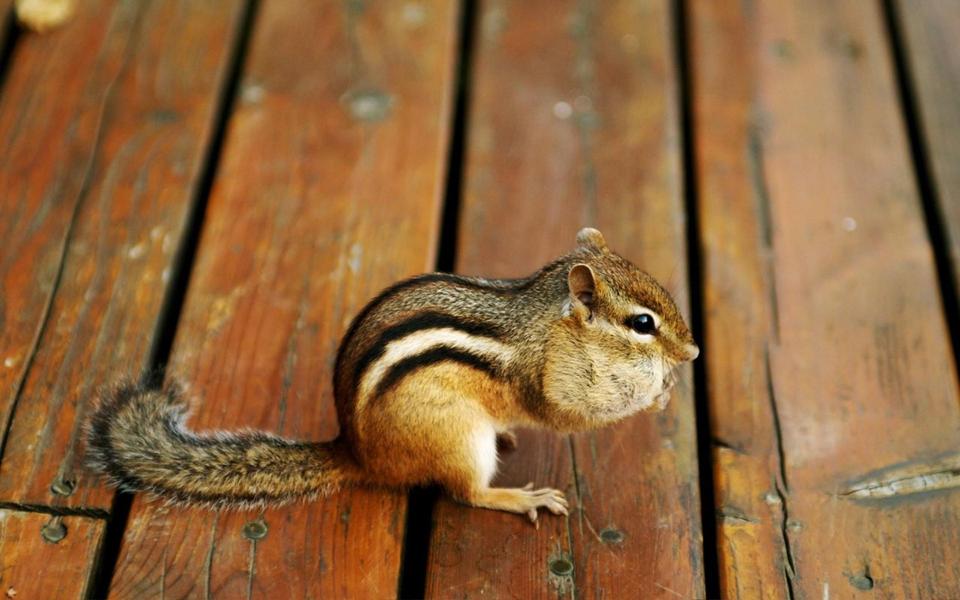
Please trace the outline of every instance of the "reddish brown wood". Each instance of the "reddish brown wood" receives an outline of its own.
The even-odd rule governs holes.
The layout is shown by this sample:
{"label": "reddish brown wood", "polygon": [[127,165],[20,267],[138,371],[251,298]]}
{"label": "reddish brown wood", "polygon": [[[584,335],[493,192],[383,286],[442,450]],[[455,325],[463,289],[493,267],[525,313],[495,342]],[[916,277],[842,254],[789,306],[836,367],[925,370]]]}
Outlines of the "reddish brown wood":
{"label": "reddish brown wood", "polygon": [[[0,467],[0,500],[27,504],[53,504],[107,511],[112,495],[82,468],[81,429],[93,389],[122,375],[136,376],[145,365],[185,219],[212,132],[215,109],[242,12],[240,1],[131,3],[99,0],[81,3],[68,24],[47,34],[20,35],[0,99],[0,256],[0,423],[10,426]],[[60,479],[76,482],[76,490],[67,497],[51,493],[51,484]]]}
{"label": "reddish brown wood", "polygon": [[746,4],[701,2],[691,5],[691,54],[694,71],[694,120],[696,167],[703,250],[705,330],[705,360],[714,440],[712,451],[717,508],[718,553],[721,591],[733,598],[786,598],[788,593],[787,555],[783,537],[783,507],[778,487],[783,490],[766,362],[766,347],[774,333],[774,311],[770,301],[773,259],[767,230],[768,202],[761,163],[759,129],[753,99],[756,93],[757,47],[754,14],[745,13]]}
{"label": "reddish brown wood", "polygon": [[940,214],[943,219],[955,281],[960,287],[960,107],[957,100],[960,96],[960,46],[956,43],[960,32],[960,3],[943,0],[919,0],[908,2],[898,0],[890,4],[899,7],[898,14],[903,34],[911,80],[918,102],[919,119],[933,177]]}
{"label": "reddish brown wood", "polygon": [[[211,198],[169,373],[190,383],[197,407],[189,424],[196,429],[256,426],[299,439],[330,439],[337,434],[330,377],[338,341],[354,315],[380,288],[402,277],[430,269],[434,263],[449,131],[457,16],[452,3],[436,0],[417,4],[262,2],[237,109],[231,120],[222,161]],[[113,598],[138,598],[152,595],[293,598],[320,597],[384,597],[396,594],[406,503],[403,492],[353,490],[307,505],[266,512],[267,536],[255,542],[243,537],[244,524],[259,517],[257,513],[224,514],[167,508],[137,497],[112,586]]]}
{"label": "reddish brown wood", "polygon": [[[483,2],[480,9],[473,103],[469,121],[466,185],[457,267],[462,273],[520,277],[573,246],[578,227],[598,225],[613,247],[671,285],[681,306],[687,304],[686,267],[677,92],[669,2],[653,1],[594,4],[540,1],[519,3]],[[428,595],[439,598],[492,594],[501,597],[598,596],[642,598],[703,595],[699,508],[691,383],[688,374],[666,413],[640,415],[607,430],[573,436],[525,432],[515,453],[505,457],[497,484],[518,486],[530,481],[566,490],[574,509],[569,520],[544,514],[539,531],[517,515],[466,508],[442,499],[437,511],[428,578]],[[574,576],[559,577],[549,569],[557,557],[573,561]]]}
{"label": "reddish brown wood", "polygon": [[83,517],[53,517],[43,514],[0,509],[0,596],[6,600],[38,598],[86,598],[89,581],[106,524],[102,520]]}
{"label": "reddish brown wood", "polygon": [[788,0],[759,3],[696,1],[692,5],[692,22],[696,151],[704,254],[706,353],[715,452],[722,591],[730,597],[956,597],[960,592],[958,563],[960,503],[955,436],[960,422],[957,382],[932,259],[914,181],[883,20],[877,3]]}

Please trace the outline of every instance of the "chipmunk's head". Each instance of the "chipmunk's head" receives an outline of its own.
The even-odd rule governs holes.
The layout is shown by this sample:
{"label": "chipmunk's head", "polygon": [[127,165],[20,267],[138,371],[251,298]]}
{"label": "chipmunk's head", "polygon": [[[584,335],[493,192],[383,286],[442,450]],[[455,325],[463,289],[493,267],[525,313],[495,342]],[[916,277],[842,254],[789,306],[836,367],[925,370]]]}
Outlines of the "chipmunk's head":
{"label": "chipmunk's head", "polygon": [[562,304],[552,339],[555,343],[548,348],[544,393],[553,412],[574,424],[579,420],[587,427],[613,422],[644,409],[662,409],[668,401],[670,388],[677,381],[676,366],[698,357],[699,350],[672,297],[657,281],[622,257],[608,249],[601,233],[595,229],[585,228],[577,236],[578,247],[569,257],[567,276],[568,294]]}

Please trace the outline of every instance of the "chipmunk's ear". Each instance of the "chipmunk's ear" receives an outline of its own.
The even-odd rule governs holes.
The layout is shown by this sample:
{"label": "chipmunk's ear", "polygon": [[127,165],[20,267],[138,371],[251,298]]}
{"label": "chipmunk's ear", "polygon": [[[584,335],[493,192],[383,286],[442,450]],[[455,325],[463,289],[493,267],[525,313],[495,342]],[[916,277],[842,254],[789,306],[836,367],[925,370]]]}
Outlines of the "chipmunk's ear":
{"label": "chipmunk's ear", "polygon": [[573,266],[568,273],[568,285],[570,293],[572,299],[590,308],[594,303],[596,291],[596,278],[594,272],[588,265],[580,263]]}
{"label": "chipmunk's ear", "polygon": [[576,239],[578,245],[596,248],[601,250],[606,248],[606,242],[601,232],[594,228],[587,227],[581,229],[578,233]]}

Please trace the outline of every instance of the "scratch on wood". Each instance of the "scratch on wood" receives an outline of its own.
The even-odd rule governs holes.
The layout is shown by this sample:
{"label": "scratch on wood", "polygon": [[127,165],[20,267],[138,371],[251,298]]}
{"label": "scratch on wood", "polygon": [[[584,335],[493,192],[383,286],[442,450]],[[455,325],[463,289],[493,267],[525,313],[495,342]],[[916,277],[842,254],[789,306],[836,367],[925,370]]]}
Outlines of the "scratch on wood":
{"label": "scratch on wood", "polygon": [[764,360],[767,386],[768,398],[771,410],[779,467],[779,474],[784,490],[789,492],[789,485],[786,470],[786,463],[781,424],[776,397],[770,358],[769,346],[765,346],[764,353]]}
{"label": "scratch on wood", "polygon": [[960,454],[942,458],[931,463],[916,463],[892,469],[881,475],[863,479],[854,483],[837,495],[843,497],[857,499],[871,499],[897,497],[955,488],[960,488]]}
{"label": "scratch on wood", "polygon": [[759,520],[748,516],[745,512],[738,508],[731,506],[721,506],[717,511],[719,516],[723,518],[725,522],[744,523],[754,524],[759,523]]}
{"label": "scratch on wood", "polygon": [[596,530],[592,524],[583,507],[579,507],[579,512],[581,519],[581,535],[582,533],[582,523],[586,523],[587,527],[593,535],[598,542],[602,543],[603,541],[599,534]]}
{"label": "scratch on wood", "polygon": [[204,569],[205,573],[204,586],[204,598],[208,600],[212,598],[211,587],[213,558],[216,550],[217,543],[216,538],[219,515],[214,515],[211,535],[210,546],[205,561]]}
{"label": "scratch on wood", "polygon": [[255,574],[257,540],[255,539],[250,540],[250,547],[248,568],[247,591],[246,596],[248,600],[253,597],[253,586]]}
{"label": "scratch on wood", "polygon": [[578,4],[572,19],[571,33],[576,42],[575,74],[580,94],[574,101],[574,107],[577,112],[575,122],[577,126],[583,153],[582,177],[583,189],[583,223],[595,225],[597,217],[597,172],[593,152],[593,137],[592,132],[599,120],[593,99],[595,95],[596,85],[594,72],[593,23],[595,16],[595,9],[590,0],[581,0]]}
{"label": "scratch on wood", "polygon": [[766,280],[774,339],[779,340],[780,336],[779,309],[778,305],[774,261],[774,246],[773,229],[770,208],[771,204],[766,174],[764,170],[764,153],[760,126],[755,115],[748,128],[748,137],[747,158],[754,195],[757,217],[761,231],[761,250],[759,254],[762,258],[764,263]]}
{"label": "scratch on wood", "polygon": [[166,577],[167,555],[168,546],[164,543],[161,559],[160,588],[160,596],[161,600],[165,599],[166,581]]}
{"label": "scratch on wood", "polygon": [[783,570],[789,600],[795,599],[793,583],[796,573],[795,563],[790,541],[789,533],[787,525],[790,521],[789,512],[786,495],[777,482],[774,482],[774,489],[780,505],[780,532],[785,558],[785,562]]}
{"label": "scratch on wood", "polygon": [[654,582],[654,585],[659,588],[665,591],[678,597],[683,598],[684,596],[678,592],[662,585],[660,583]]}
{"label": "scratch on wood", "polygon": [[715,447],[733,452],[740,455],[747,455],[748,453],[745,449],[724,439],[715,436],[710,440]]}
{"label": "scratch on wood", "polygon": [[764,359],[767,382],[767,394],[770,407],[777,454],[779,479],[773,481],[774,495],[772,500],[780,505],[780,518],[779,527],[785,562],[783,571],[789,600],[793,600],[794,596],[793,580],[796,575],[795,562],[790,541],[790,537],[787,524],[790,522],[788,502],[789,487],[786,470],[786,463],[781,424],[778,410],[770,358],[769,345],[764,347]]}
{"label": "scratch on wood", "polygon": [[[583,533],[583,527],[585,515],[584,506],[584,500],[581,488],[581,474],[577,466],[577,460],[574,440],[573,435],[567,435],[568,447],[571,459],[571,466],[573,474],[575,491],[577,497],[579,529],[582,536]],[[571,517],[567,517],[568,525],[568,529]]]}

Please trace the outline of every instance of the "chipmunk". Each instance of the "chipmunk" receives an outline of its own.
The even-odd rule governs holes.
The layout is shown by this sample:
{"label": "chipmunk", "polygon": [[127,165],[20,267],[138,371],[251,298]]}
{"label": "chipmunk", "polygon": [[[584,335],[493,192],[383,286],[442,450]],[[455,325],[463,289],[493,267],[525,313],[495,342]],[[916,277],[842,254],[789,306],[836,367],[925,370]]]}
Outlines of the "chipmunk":
{"label": "chipmunk", "polygon": [[490,487],[498,465],[497,445],[515,446],[514,427],[537,427],[568,433],[608,425],[642,410],[664,408],[677,366],[700,353],[671,296],[650,276],[608,248],[600,231],[586,227],[577,234],[578,247],[525,279],[495,280],[436,273],[418,276],[393,285],[370,302],[353,321],[340,346],[335,366],[334,393],[342,434],[330,443],[293,442],[267,433],[250,431],[195,434],[185,428],[186,404],[175,383],[158,390],[125,385],[102,398],[87,432],[90,464],[123,490],[148,492],[177,503],[232,507],[273,505],[330,494],[343,485],[411,486],[438,483],[457,500],[473,506],[525,514],[536,524],[538,508],[568,515],[568,502],[560,490]]}

